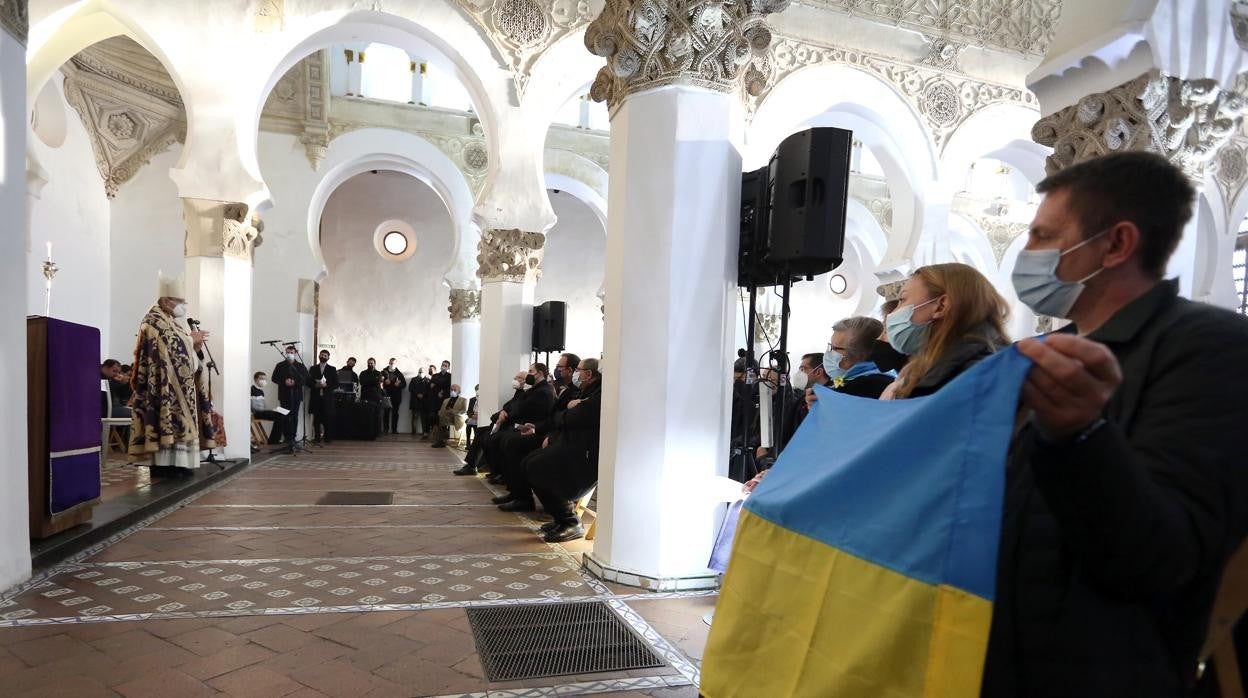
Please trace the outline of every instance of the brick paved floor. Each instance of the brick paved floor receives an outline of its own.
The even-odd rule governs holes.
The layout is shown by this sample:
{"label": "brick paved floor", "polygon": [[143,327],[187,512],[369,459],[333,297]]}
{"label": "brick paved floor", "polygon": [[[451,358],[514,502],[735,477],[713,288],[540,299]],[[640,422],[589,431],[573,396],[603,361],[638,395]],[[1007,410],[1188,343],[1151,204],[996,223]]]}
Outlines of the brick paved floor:
{"label": "brick paved floor", "polygon": [[[298,457],[281,456],[255,466],[122,539],[61,566],[0,597],[0,689],[4,696],[360,696],[541,695],[697,696],[693,686],[707,630],[701,616],[714,606],[714,596],[645,597],[635,590],[601,584],[580,570],[580,555],[592,546],[583,540],[555,547],[541,542],[532,527],[542,518],[506,514],[489,505],[490,491],[481,480],[450,475],[459,462],[456,453],[399,437],[371,443],[338,443]],[[561,603],[603,599],[668,662],[656,669],[491,684],[484,676],[464,608],[513,603]],[[322,506],[315,503],[330,491],[394,493],[393,506]]]}

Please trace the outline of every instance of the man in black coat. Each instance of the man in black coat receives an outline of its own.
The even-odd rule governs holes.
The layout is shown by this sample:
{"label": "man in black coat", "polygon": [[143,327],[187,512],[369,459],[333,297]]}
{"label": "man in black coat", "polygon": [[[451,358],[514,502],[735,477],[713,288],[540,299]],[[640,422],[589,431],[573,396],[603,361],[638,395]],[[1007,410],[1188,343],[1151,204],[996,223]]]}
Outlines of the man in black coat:
{"label": "man in black coat", "polygon": [[362,401],[380,404],[384,393],[381,383],[382,377],[381,372],[376,369],[376,360],[371,357],[367,361],[367,366],[366,370],[360,373],[361,397]]}
{"label": "man in black coat", "polygon": [[298,426],[303,396],[303,390],[308,381],[308,371],[305,365],[298,360],[298,354],[295,344],[285,346],[286,360],[277,364],[270,374],[273,382],[278,387],[279,405],[289,411],[290,429],[290,440],[293,444]]}
{"label": "man in black coat", "polygon": [[1242,435],[1248,422],[1248,318],[1178,297],[1178,284],[1162,277],[1191,215],[1195,193],[1184,173],[1157,155],[1124,152],[1073,165],[1042,181],[1037,190],[1046,194],[1031,225],[1029,241],[1015,266],[1014,283],[1020,299],[1039,314],[1072,319],[1070,331],[1021,342],[1018,349],[1036,363],[1023,386],[1021,421],[1010,447],[995,602],[982,693],[986,696],[1181,696],[1191,691],[1214,595],[1227,559],[1248,532],[1248,497]]}
{"label": "man in black coat", "polygon": [[[519,429],[523,424],[534,424],[549,417],[557,400],[554,389],[547,378],[549,371],[545,364],[537,363],[531,365],[525,377],[524,394],[512,411],[501,412],[499,424],[505,429],[511,427],[510,433],[501,430],[484,444],[483,451],[490,468],[495,475],[501,475],[505,484],[507,475],[504,468],[503,446],[512,438],[518,435]],[[509,494],[493,498],[494,504],[507,505],[506,511],[530,511],[535,508],[531,498],[526,502],[513,502]]]}
{"label": "man in black coat", "polygon": [[598,359],[582,360],[577,373],[581,397],[568,403],[568,408],[554,417],[551,433],[547,436],[542,448],[526,457],[523,465],[534,492],[553,521],[543,526],[544,540],[555,544],[583,537],[585,532],[574,512],[575,502],[597,483],[601,406],[601,376]]}
{"label": "man in black coat", "polygon": [[508,494],[496,499],[502,510],[532,510],[535,506],[522,462],[527,455],[539,448],[553,427],[553,419],[578,397],[579,391],[573,384],[574,375],[581,360],[576,354],[564,353],[559,358],[554,371],[553,385],[557,396],[551,414],[539,421],[522,423],[519,430],[501,433],[498,450],[501,455],[501,467]]}
{"label": "man in black coat", "polygon": [[382,432],[397,433],[397,428],[400,408],[402,403],[403,392],[407,382],[401,371],[397,367],[397,361],[393,356],[389,361],[387,367],[381,371],[382,377],[382,387],[385,394],[390,400],[390,408],[383,410]]}
{"label": "man in black coat", "polygon": [[459,476],[469,476],[477,474],[479,464],[486,465],[483,453],[485,445],[500,433],[504,425],[510,428],[510,424],[507,420],[507,415],[515,411],[526,393],[523,389],[527,372],[521,371],[516,374],[511,384],[513,395],[503,406],[499,411],[491,415],[487,425],[478,425],[474,439],[466,454],[464,466],[452,472]]}
{"label": "man in black coat", "polygon": [[319,362],[310,369],[307,384],[311,389],[311,395],[309,409],[313,416],[314,440],[320,442],[331,443],[332,437],[331,432],[335,409],[334,394],[339,378],[337,369],[329,364],[330,351],[322,349],[318,355]]}
{"label": "man in black coat", "polygon": [[[450,361],[443,361],[441,365],[441,371],[435,374],[433,365],[429,366],[429,389],[426,395],[426,409],[434,425],[437,425],[437,413],[443,402],[449,395],[452,379]],[[426,427],[426,436],[430,433],[432,427]]]}
{"label": "man in black coat", "polygon": [[413,435],[423,432],[424,418],[424,398],[429,386],[429,380],[424,369],[420,368],[417,376],[412,378],[408,383],[409,401],[409,406],[411,410],[411,430]]}

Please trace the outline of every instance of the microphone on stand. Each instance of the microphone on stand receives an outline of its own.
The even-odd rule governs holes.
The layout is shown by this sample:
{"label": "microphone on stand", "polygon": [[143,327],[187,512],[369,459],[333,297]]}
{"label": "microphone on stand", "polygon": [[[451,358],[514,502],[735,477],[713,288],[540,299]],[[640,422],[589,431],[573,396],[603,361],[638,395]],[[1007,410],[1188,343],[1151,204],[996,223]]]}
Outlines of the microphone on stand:
{"label": "microphone on stand", "polygon": [[188,325],[193,326],[199,326],[201,323],[197,320],[193,318],[189,317],[188,316],[187,321]]}
{"label": "microphone on stand", "polygon": [[284,340],[265,340],[265,341],[258,342],[265,345],[274,345],[281,344]]}

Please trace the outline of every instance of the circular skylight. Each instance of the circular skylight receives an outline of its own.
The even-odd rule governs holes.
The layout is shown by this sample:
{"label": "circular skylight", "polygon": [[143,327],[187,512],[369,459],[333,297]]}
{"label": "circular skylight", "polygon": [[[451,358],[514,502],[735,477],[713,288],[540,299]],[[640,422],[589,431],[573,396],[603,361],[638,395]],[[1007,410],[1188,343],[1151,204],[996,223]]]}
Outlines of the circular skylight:
{"label": "circular skylight", "polygon": [[408,249],[408,241],[406,236],[402,233],[398,231],[391,231],[386,233],[383,239],[383,245],[385,250],[392,255],[401,255]]}
{"label": "circular skylight", "polygon": [[848,282],[845,276],[841,274],[835,274],[829,278],[829,288],[834,294],[841,295],[848,289]]}

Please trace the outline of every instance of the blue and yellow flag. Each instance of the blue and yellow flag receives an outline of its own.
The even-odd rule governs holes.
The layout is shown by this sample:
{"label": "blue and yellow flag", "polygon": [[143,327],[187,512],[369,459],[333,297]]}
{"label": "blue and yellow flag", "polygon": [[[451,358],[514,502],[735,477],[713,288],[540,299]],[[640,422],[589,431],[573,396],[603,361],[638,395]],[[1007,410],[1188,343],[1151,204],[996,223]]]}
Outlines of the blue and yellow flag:
{"label": "blue and yellow flag", "polygon": [[931,396],[899,401],[873,401],[819,389],[818,403],[771,472],[749,498],[741,518],[704,658],[701,691],[709,698],[976,696],[979,692],[991,618],[1006,461],[1021,385],[1031,362],[1012,347],[986,359]]}

